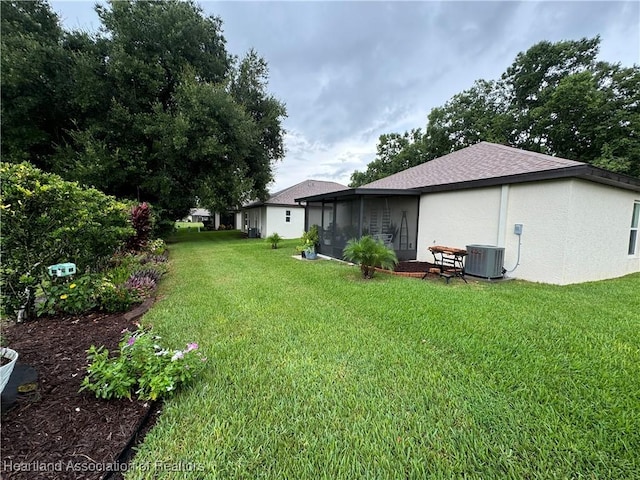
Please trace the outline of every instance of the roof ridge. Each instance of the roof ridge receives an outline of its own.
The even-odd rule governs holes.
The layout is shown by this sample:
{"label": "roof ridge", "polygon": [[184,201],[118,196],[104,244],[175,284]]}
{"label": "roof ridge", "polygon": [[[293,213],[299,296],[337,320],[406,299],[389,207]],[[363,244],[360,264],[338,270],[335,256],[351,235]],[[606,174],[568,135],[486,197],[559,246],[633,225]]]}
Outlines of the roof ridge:
{"label": "roof ridge", "polygon": [[559,163],[566,162],[573,162],[581,164],[585,164],[587,163],[577,160],[573,160],[558,156],[556,156],[539,152],[535,152],[507,145],[501,144],[486,141],[482,141],[474,145],[484,144],[504,150],[512,152],[515,150],[518,154],[531,156],[541,158],[541,157],[547,160],[554,160]]}

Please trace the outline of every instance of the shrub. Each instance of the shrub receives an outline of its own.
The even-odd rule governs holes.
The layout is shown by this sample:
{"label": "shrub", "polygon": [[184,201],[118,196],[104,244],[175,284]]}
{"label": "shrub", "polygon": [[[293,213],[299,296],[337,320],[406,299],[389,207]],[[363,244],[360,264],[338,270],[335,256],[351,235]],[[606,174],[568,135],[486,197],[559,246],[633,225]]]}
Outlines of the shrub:
{"label": "shrub", "polygon": [[136,300],[128,289],[123,285],[116,285],[104,277],[97,289],[96,296],[97,303],[99,308],[109,313],[114,313],[127,311],[136,301]]}
{"label": "shrub", "polygon": [[94,189],[81,188],[77,183],[65,181],[57,175],[43,172],[28,163],[16,164],[3,163],[0,167],[0,182],[2,186],[2,234],[0,242],[0,255],[2,262],[0,269],[0,285],[3,295],[3,308],[8,315],[14,314],[20,307],[25,306],[27,318],[34,312],[36,287],[40,284],[48,282],[47,266],[63,262],[74,262],[79,272],[96,271],[102,263],[114,253],[133,232],[127,217],[126,205]]}
{"label": "shrub", "polygon": [[134,274],[125,282],[124,286],[130,293],[133,298],[137,301],[142,301],[147,298],[151,297],[156,288],[157,282],[148,276],[139,276]]}
{"label": "shrub", "polygon": [[353,239],[349,241],[343,251],[344,258],[359,265],[362,272],[363,278],[368,279],[372,278],[376,267],[392,269],[398,261],[394,250],[386,246],[380,241],[375,240],[370,236],[364,236],[359,240]]}
{"label": "shrub", "polygon": [[159,282],[161,277],[163,273],[156,269],[157,268],[149,267],[147,268],[142,268],[137,270],[133,272],[132,277],[146,277],[150,278],[156,282]]}
{"label": "shrub", "polygon": [[97,302],[95,292],[95,278],[91,275],[86,274],[72,280],[68,279],[61,281],[54,277],[49,285],[43,286],[44,301],[36,303],[36,313],[38,316],[47,315],[53,315],[61,313],[77,315],[89,311],[97,306]]}
{"label": "shrub", "polygon": [[119,356],[109,359],[109,351],[101,347],[91,346],[87,353],[90,364],[80,390],[89,390],[101,399],[122,398],[131,399],[134,392],[140,400],[155,400],[161,397],[173,395],[180,386],[191,383],[204,366],[206,358],[201,355],[196,343],[189,343],[184,350],[169,350],[160,345],[161,338],[152,334],[151,330],[140,327],[134,332],[124,331],[125,335],[119,345]]}
{"label": "shrub", "polygon": [[160,238],[150,241],[147,245],[146,251],[154,255],[163,255],[166,251],[166,244],[164,240]]}

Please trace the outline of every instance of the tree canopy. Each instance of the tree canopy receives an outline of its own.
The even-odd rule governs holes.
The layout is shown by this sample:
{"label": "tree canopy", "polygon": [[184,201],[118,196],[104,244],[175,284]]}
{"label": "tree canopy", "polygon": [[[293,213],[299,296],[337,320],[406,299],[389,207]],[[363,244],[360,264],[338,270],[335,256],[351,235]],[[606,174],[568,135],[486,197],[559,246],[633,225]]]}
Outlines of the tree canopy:
{"label": "tree canopy", "polygon": [[166,220],[183,217],[199,198],[201,205],[217,210],[238,206],[245,198],[266,198],[268,184],[273,178],[272,165],[284,156],[282,120],[286,114],[285,105],[267,92],[268,65],[253,49],[240,59],[227,53],[221,18],[204,16],[202,10],[191,1],[111,1],[105,6],[96,6],[102,28],[95,34],[63,31],[56,15],[43,0],[32,2],[2,2],[2,158],[11,162],[29,161],[38,167],[94,187],[114,196],[152,202]]}
{"label": "tree canopy", "polygon": [[[600,37],[575,41],[541,42],[520,53],[499,80],[477,80],[472,87],[454,96],[442,106],[431,109],[424,134],[415,129],[410,132],[380,135],[377,155],[364,172],[355,171],[351,177],[350,187],[359,186],[482,141],[488,141],[585,162],[617,172],[640,177],[640,66],[629,67],[596,61]],[[388,148],[391,142],[395,148]]]}

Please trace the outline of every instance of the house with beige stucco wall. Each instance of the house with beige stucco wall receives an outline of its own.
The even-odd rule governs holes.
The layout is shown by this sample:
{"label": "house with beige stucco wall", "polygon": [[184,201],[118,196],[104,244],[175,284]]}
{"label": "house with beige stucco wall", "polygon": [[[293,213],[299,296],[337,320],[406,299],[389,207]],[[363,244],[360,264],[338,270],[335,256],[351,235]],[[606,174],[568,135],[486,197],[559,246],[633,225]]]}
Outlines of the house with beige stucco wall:
{"label": "house with beige stucco wall", "polygon": [[347,239],[385,231],[393,235],[385,235],[401,260],[434,261],[430,246],[444,245],[467,250],[465,261],[469,263],[471,253],[484,252],[484,247],[500,252],[501,276],[562,285],[617,277],[640,271],[640,179],[614,173],[579,162],[486,142],[474,145],[357,188],[303,198],[307,203],[308,225],[317,223],[323,235],[320,252],[340,259]]}
{"label": "house with beige stucco wall", "polygon": [[309,179],[280,191],[271,194],[265,202],[257,201],[244,205],[241,210],[241,216],[243,220],[243,230],[251,237],[260,237],[265,238],[275,233],[286,239],[301,237],[305,229],[305,203],[294,200],[298,197],[322,194],[338,190],[344,190],[347,186],[334,182]]}

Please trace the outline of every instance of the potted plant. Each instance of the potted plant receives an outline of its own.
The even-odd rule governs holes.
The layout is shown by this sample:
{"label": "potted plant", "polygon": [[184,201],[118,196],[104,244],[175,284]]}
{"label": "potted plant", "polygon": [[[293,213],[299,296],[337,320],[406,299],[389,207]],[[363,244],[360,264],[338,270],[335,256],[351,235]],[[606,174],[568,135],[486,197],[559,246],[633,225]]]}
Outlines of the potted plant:
{"label": "potted plant", "polygon": [[271,244],[271,248],[273,249],[277,249],[278,248],[278,244],[282,239],[277,232],[274,232],[274,233],[266,238],[266,242]]}
{"label": "potted plant", "polygon": [[10,348],[2,347],[0,350],[0,392],[3,391],[9,379],[14,368],[16,362],[18,358],[18,353]]}
{"label": "potted plant", "polygon": [[318,225],[312,225],[308,231],[304,232],[301,239],[303,244],[297,248],[302,253],[302,257],[312,260],[317,258],[316,247],[319,242],[319,236]]}
{"label": "potted plant", "polygon": [[359,265],[362,272],[363,278],[368,279],[372,278],[376,267],[389,269],[393,268],[398,261],[394,250],[388,247],[382,242],[376,240],[370,236],[364,236],[358,240],[353,239],[349,241],[343,251],[344,258]]}

